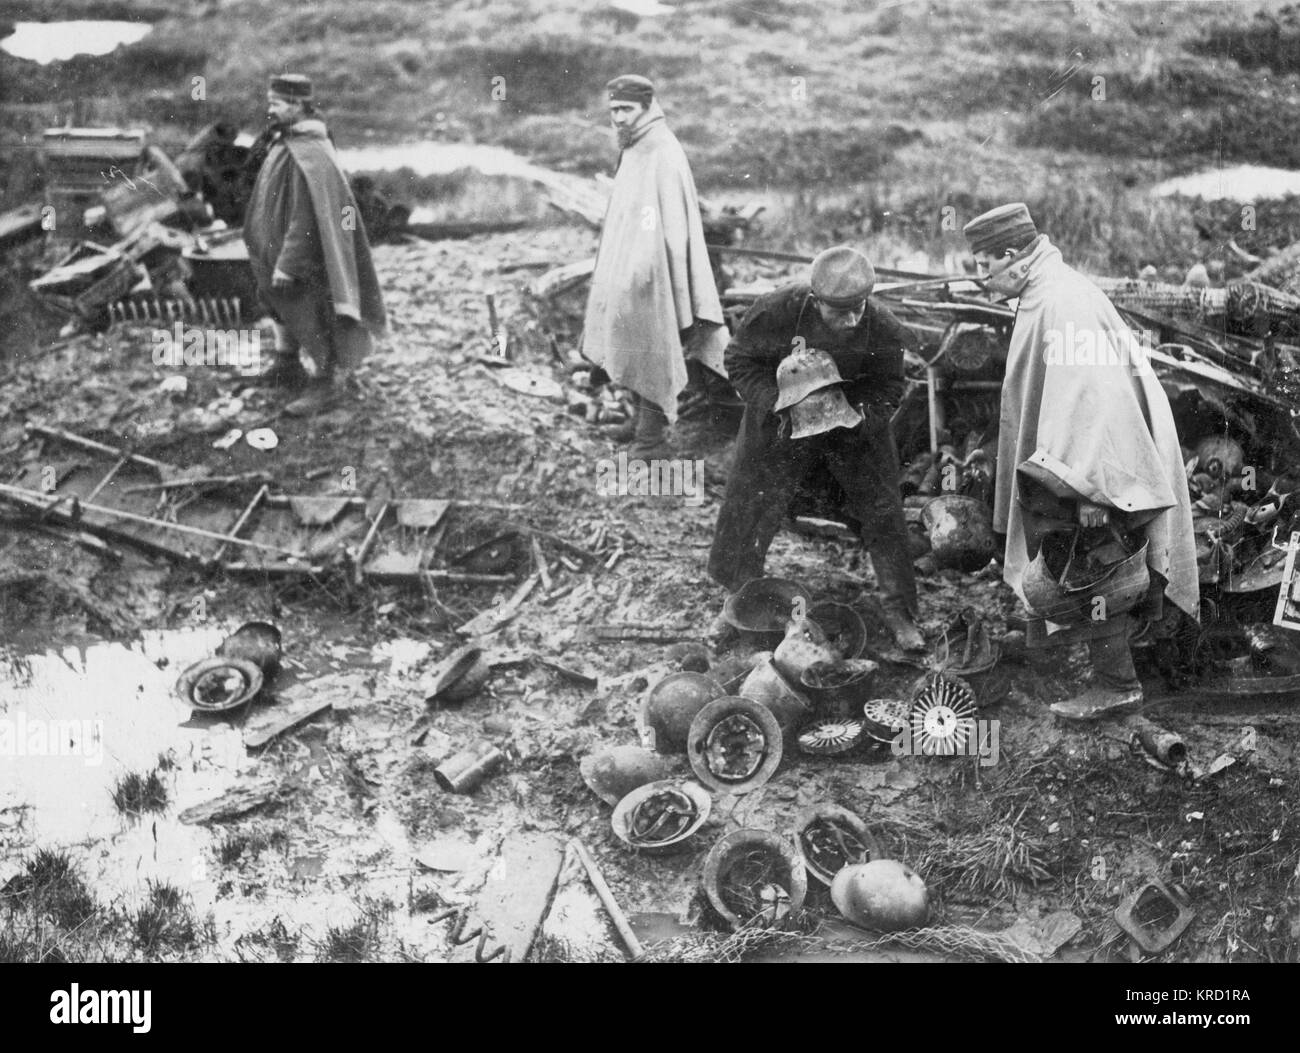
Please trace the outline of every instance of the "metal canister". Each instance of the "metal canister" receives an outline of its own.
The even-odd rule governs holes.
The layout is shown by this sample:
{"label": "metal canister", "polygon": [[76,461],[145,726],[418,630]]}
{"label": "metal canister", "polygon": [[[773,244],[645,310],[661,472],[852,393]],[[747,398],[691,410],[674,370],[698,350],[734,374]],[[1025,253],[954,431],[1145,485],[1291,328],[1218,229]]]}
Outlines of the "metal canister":
{"label": "metal canister", "polygon": [[501,768],[505,760],[505,754],[490,741],[481,740],[446,760],[435,769],[434,776],[439,786],[446,791],[458,794],[469,794],[489,776]]}

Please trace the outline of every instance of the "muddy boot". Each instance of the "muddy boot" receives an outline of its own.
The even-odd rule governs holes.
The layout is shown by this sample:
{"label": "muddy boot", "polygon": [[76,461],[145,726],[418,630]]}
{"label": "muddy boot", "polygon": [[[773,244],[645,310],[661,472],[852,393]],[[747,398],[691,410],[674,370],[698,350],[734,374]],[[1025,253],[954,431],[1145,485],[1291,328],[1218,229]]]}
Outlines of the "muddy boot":
{"label": "muddy boot", "polygon": [[645,461],[673,459],[673,451],[666,438],[668,423],[666,415],[660,407],[638,396],[638,412],[635,438],[629,450],[629,457]]}
{"label": "muddy boot", "polygon": [[880,591],[885,623],[901,649],[908,652],[918,652],[926,649],[925,640],[916,623],[915,614],[917,607],[915,580],[906,541],[896,543],[881,540],[869,548],[876,580]]}
{"label": "muddy boot", "polygon": [[632,442],[636,435],[637,424],[640,413],[640,397],[633,395],[631,399],[631,413],[626,421],[619,424],[601,425],[601,431],[604,436],[619,445],[626,445]]}
{"label": "muddy boot", "polygon": [[906,652],[921,652],[926,650],[926,644],[913,615],[901,602],[888,598],[882,601],[883,620],[900,648]]}
{"label": "muddy boot", "polygon": [[312,416],[333,407],[339,401],[340,393],[331,378],[326,377],[314,380],[307,385],[304,395],[290,403],[282,410],[287,417],[305,417]]}
{"label": "muddy boot", "polygon": [[1050,707],[1053,713],[1065,720],[1085,721],[1124,715],[1139,707],[1143,701],[1143,691],[1134,667],[1128,640],[1133,620],[1128,614],[1112,619],[1114,632],[1102,638],[1088,640],[1089,653],[1094,672],[1093,684],[1078,695]]}
{"label": "muddy boot", "polygon": [[275,361],[269,369],[257,375],[254,380],[258,386],[271,386],[295,389],[304,387],[310,379],[302,364],[297,351],[280,350],[275,352]]}

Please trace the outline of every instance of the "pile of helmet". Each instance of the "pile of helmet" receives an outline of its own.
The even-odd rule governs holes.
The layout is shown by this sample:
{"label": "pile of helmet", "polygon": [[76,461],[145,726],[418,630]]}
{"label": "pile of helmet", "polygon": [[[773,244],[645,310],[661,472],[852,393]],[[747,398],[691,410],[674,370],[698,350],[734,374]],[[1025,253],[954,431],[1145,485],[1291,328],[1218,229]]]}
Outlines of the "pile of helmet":
{"label": "pile of helmet", "polygon": [[801,346],[781,361],[776,374],[779,396],[774,408],[775,412],[789,412],[790,438],[800,439],[820,434],[841,427],[855,427],[863,421],[862,415],[848,403],[842,388],[843,380],[831,356],[823,350]]}

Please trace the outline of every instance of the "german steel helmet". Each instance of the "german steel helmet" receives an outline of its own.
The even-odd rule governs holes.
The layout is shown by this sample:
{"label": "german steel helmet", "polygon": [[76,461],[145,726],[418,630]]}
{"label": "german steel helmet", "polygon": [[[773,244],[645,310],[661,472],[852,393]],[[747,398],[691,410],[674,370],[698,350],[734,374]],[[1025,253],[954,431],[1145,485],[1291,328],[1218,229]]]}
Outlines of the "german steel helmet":
{"label": "german steel helmet", "polygon": [[780,411],[790,408],[814,392],[842,382],[842,378],[831,356],[825,351],[814,348],[803,348],[793,352],[782,360],[777,369],[776,377],[779,395],[774,411]]}
{"label": "german steel helmet", "polygon": [[798,439],[823,433],[839,427],[853,428],[863,421],[862,414],[849,404],[841,388],[836,386],[815,391],[790,408],[791,427],[791,438]]}
{"label": "german steel helmet", "polygon": [[1041,550],[1025,571],[1022,581],[1022,588],[1026,602],[1031,610],[1050,621],[1062,624],[1079,624],[1094,618],[1096,598],[1104,599],[1104,615],[1108,617],[1130,611],[1143,599],[1149,589],[1150,575],[1146,561],[1147,545],[1145,541],[1138,550],[1112,566],[1098,579],[1081,588],[1074,587],[1067,590],[1052,573]]}

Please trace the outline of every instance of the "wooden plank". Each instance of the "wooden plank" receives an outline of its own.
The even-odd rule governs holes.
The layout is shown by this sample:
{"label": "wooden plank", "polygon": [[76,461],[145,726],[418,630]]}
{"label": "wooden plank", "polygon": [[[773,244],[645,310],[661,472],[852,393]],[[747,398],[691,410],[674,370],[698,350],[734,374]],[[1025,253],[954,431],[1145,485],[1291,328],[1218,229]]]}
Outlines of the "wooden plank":
{"label": "wooden plank", "polygon": [[497,631],[515,617],[520,606],[540,581],[540,574],[534,573],[519,586],[511,597],[503,604],[483,612],[461,626],[455,631],[460,635],[470,637],[485,635]]}
{"label": "wooden plank", "polygon": [[235,788],[214,799],[186,809],[179,814],[181,822],[192,825],[223,821],[239,817],[278,799],[284,787],[278,782],[266,782],[252,786]]}
{"label": "wooden plank", "polygon": [[[489,933],[489,946],[504,945],[510,953],[510,962],[523,962],[550,908],[564,858],[563,843],[557,838],[545,832],[511,833],[503,842],[497,863],[492,868],[488,879],[477,898],[472,917],[481,922]],[[467,951],[472,960],[473,943],[458,951],[458,961]]]}
{"label": "wooden plank", "polygon": [[282,696],[280,702],[272,708],[256,713],[243,727],[243,739],[245,747],[250,750],[260,749],[282,734],[295,728],[332,708],[332,703],[329,698],[323,698],[315,692],[304,691],[299,697],[289,698]]}

